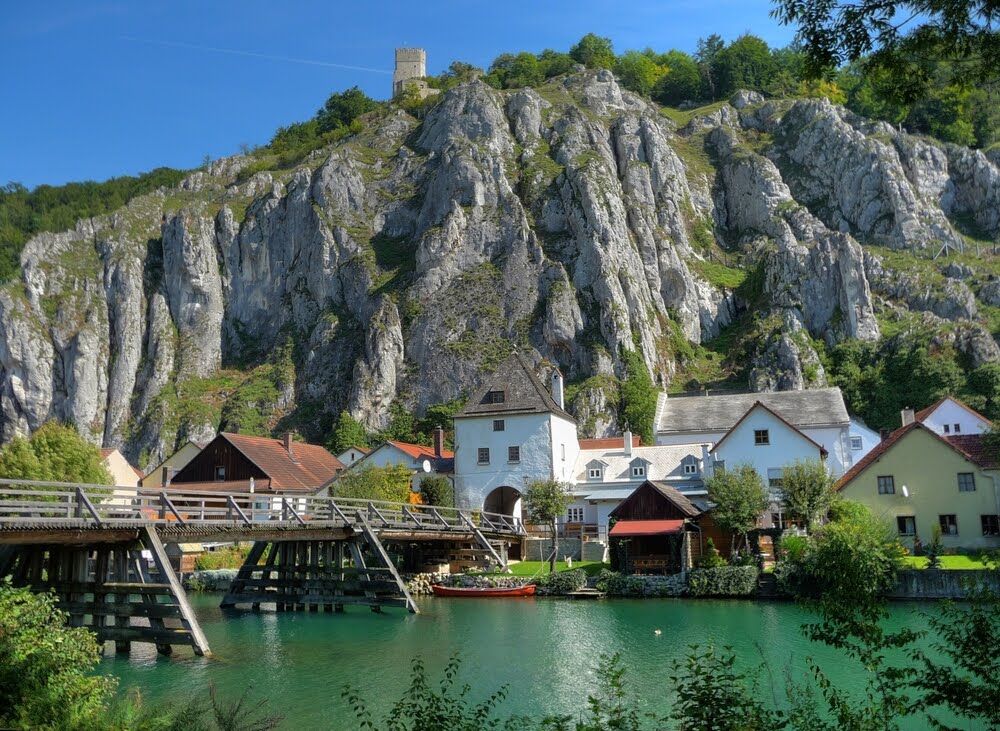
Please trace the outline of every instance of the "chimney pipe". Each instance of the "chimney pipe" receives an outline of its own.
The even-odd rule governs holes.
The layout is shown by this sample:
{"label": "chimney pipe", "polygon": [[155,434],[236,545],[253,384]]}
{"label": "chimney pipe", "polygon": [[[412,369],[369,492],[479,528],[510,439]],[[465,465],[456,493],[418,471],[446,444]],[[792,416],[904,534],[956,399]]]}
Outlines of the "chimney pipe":
{"label": "chimney pipe", "polygon": [[902,426],[906,426],[913,423],[915,419],[915,414],[913,408],[907,407],[901,410],[901,418]]}
{"label": "chimney pipe", "polygon": [[624,452],[625,456],[632,456],[632,446],[633,440],[632,431],[626,430],[623,436],[623,442]]}
{"label": "chimney pipe", "polygon": [[283,446],[289,455],[294,461],[294,451],[293,442],[294,432],[289,431],[283,434]]}
{"label": "chimney pipe", "polygon": [[886,429],[882,428],[884,429],[880,429],[879,436],[880,434],[880,441],[883,442],[889,437],[890,431],[891,430]]}
{"label": "chimney pipe", "polygon": [[170,483],[171,474],[170,476],[170,466],[163,466],[161,473],[161,486],[168,486]]}
{"label": "chimney pipe", "polygon": [[554,369],[551,378],[551,396],[560,409],[564,409],[564,390],[563,377],[558,369]]}
{"label": "chimney pipe", "polygon": [[439,458],[443,457],[444,445],[444,431],[442,427],[438,426],[434,429],[433,435],[434,455]]}

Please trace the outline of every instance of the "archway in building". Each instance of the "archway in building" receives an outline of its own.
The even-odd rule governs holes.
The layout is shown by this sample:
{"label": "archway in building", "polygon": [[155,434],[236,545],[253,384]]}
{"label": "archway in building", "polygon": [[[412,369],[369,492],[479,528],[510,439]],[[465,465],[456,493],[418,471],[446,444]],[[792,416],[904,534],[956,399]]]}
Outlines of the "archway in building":
{"label": "archway in building", "polygon": [[[483,511],[512,516],[517,519],[522,519],[522,495],[520,491],[510,486],[501,486],[488,493],[483,504]],[[507,547],[508,559],[521,559],[521,542],[517,540],[510,543]]]}

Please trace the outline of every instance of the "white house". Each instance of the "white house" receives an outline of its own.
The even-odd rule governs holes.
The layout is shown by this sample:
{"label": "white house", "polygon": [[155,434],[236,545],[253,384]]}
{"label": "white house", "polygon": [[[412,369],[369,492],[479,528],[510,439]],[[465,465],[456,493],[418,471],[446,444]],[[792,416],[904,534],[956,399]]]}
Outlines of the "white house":
{"label": "white house", "polygon": [[336,456],[346,467],[350,467],[356,462],[368,455],[371,450],[357,446],[351,446]]}
{"label": "white house", "polygon": [[[808,390],[759,393],[732,393],[713,395],[659,395],[655,420],[656,444],[719,443],[759,401],[772,414],[826,450],[828,470],[835,476],[841,475],[876,445],[872,440],[862,438],[860,449],[854,449],[858,442],[850,437],[866,435],[855,433],[861,423],[852,424],[839,388],[806,389]],[[795,439],[787,454],[788,459],[777,464],[785,464],[793,460],[800,443]]]}
{"label": "white house", "polygon": [[705,463],[711,463],[710,444],[688,444],[649,446],[637,446],[627,431],[622,438],[592,441],[617,443],[595,449],[580,449],[574,469],[572,494],[574,498],[561,522],[571,534],[579,530],[602,539],[606,539],[609,514],[638,487],[648,479],[670,485],[689,498],[704,496]]}
{"label": "white house", "polygon": [[[425,474],[438,474],[450,477],[454,467],[454,452],[444,449],[444,432],[439,428],[434,431],[434,448],[400,441],[388,441],[369,451],[352,462],[345,471],[355,471],[369,466],[382,467],[401,465],[412,472],[411,486],[414,491],[419,491],[419,484]],[[354,447],[346,452],[361,452],[360,448]]]}
{"label": "white house", "polygon": [[934,404],[914,414],[904,409],[904,427],[908,419],[918,421],[940,435],[945,436],[968,434],[982,434],[994,428],[992,422],[954,397],[946,396]]}
{"label": "white house", "polygon": [[554,369],[551,377],[552,393],[545,388],[531,367],[521,355],[514,353],[505,360],[491,377],[474,393],[465,406],[455,417],[455,479],[456,500],[459,506],[521,516],[521,495],[527,483],[539,479],[571,480],[579,449],[576,422],[564,409],[562,375]]}

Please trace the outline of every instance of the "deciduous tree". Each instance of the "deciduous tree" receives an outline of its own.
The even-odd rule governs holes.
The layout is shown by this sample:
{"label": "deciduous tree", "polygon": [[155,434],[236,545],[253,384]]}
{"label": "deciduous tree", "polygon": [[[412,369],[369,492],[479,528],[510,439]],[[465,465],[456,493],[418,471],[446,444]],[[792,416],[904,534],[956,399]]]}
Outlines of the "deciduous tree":
{"label": "deciduous tree", "polygon": [[801,460],[783,467],[781,492],[783,506],[789,512],[805,521],[807,526],[811,526],[825,515],[835,498],[834,486],[835,482],[823,462],[816,460]]}
{"label": "deciduous tree", "polygon": [[403,503],[409,502],[411,490],[411,471],[401,464],[382,467],[370,465],[357,469],[348,470],[340,475],[331,487],[332,494],[337,497],[371,500],[380,500]]}
{"label": "deciduous tree", "polygon": [[83,439],[74,427],[50,420],[32,434],[29,439],[17,437],[0,450],[0,478],[85,483],[89,484],[112,485],[112,478],[97,447]]}
{"label": "deciduous tree", "polygon": [[580,41],[571,48],[569,54],[576,62],[584,65],[588,68],[595,68],[612,69],[616,61],[612,43],[609,38],[597,36],[593,33],[589,33],[580,39]]}
{"label": "deciduous tree", "polygon": [[552,479],[547,480],[536,480],[529,483],[523,499],[525,509],[531,521],[550,526],[553,539],[553,550],[550,556],[550,572],[554,572],[555,564],[558,554],[558,544],[557,521],[563,514],[572,501],[569,484]]}
{"label": "deciduous tree", "polygon": [[744,545],[748,545],[747,535],[757,524],[758,518],[767,508],[770,502],[767,490],[759,474],[750,464],[739,464],[722,471],[716,471],[706,482],[709,498],[714,504],[712,514],[716,522],[724,529],[735,535],[743,535]]}

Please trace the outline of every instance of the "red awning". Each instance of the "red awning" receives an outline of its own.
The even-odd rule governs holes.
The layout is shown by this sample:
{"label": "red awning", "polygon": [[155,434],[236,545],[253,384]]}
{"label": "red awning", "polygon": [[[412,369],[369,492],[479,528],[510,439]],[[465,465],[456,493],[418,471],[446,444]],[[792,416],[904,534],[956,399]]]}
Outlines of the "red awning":
{"label": "red awning", "polygon": [[626,520],[617,522],[611,529],[610,536],[633,536],[658,535],[678,533],[684,529],[685,520]]}

